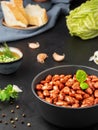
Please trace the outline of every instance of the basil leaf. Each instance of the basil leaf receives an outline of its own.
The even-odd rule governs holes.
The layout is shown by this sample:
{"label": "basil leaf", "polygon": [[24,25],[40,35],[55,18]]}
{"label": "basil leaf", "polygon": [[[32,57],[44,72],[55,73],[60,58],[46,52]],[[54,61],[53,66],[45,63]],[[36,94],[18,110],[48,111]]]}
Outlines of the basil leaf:
{"label": "basil leaf", "polygon": [[[11,97],[12,98],[14,99],[18,98],[18,92],[14,90],[16,89],[13,88],[13,85],[9,84],[3,89],[0,89],[0,100],[3,101],[9,101]],[[22,92],[22,91],[21,90],[21,92]]]}
{"label": "basil leaf", "polygon": [[86,79],[87,75],[85,71],[83,70],[77,70],[76,75],[76,79],[80,82],[84,82]]}
{"label": "basil leaf", "polygon": [[5,91],[2,90],[0,93],[0,97],[1,101],[5,101],[7,96],[5,92]]}
{"label": "basil leaf", "polygon": [[88,88],[89,87],[87,83],[85,82],[81,82],[80,85],[80,87],[84,90]]}

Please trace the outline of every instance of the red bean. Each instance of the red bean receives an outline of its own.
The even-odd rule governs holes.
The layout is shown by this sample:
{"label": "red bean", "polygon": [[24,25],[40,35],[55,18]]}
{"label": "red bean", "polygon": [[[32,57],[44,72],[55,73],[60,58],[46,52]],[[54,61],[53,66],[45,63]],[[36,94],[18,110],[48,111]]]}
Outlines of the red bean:
{"label": "red bean", "polygon": [[73,85],[74,81],[71,77],[69,80],[68,78],[68,80],[65,84],[67,85],[65,86],[71,87]]}
{"label": "red bean", "polygon": [[85,92],[89,94],[90,95],[92,95],[93,92],[91,88],[90,87],[86,89]]}
{"label": "red bean", "polygon": [[94,87],[97,88],[98,88],[98,82],[95,82]]}
{"label": "red bean", "polygon": [[66,86],[66,87],[63,88],[62,91],[64,94],[69,94],[70,90],[70,88]]}
{"label": "red bean", "polygon": [[81,94],[75,94],[76,99],[78,100],[82,100],[83,98]]}
{"label": "red bean", "polygon": [[97,99],[98,97],[98,90],[95,90],[94,95]]}
{"label": "red bean", "polygon": [[69,107],[75,108],[84,107],[92,106],[93,105],[98,104],[98,77],[94,75],[88,75],[86,81],[89,87],[85,90],[82,90],[80,87],[80,83],[77,81],[76,76],[77,75],[68,75],[60,74],[56,74],[54,75],[47,75],[45,79],[41,80],[36,86],[36,90],[37,94],[39,97],[47,102],[54,104],[58,106]]}
{"label": "red bean", "polygon": [[52,78],[52,75],[48,75],[45,80],[46,82],[50,82]]}
{"label": "red bean", "polygon": [[72,86],[73,90],[80,90],[80,83],[78,82],[74,82]]}

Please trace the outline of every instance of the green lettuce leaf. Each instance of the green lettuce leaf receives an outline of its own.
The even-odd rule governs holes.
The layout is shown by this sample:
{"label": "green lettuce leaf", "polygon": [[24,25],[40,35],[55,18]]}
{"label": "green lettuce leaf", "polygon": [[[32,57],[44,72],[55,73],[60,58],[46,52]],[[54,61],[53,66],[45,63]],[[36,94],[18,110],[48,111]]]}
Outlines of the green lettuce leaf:
{"label": "green lettuce leaf", "polygon": [[66,24],[69,30],[70,35],[73,36],[77,36],[84,40],[91,39],[97,36],[98,36],[98,0],[91,0],[89,1],[90,0],[86,1],[87,2],[83,3],[78,7],[77,7],[74,9],[70,11],[68,16],[66,16]]}

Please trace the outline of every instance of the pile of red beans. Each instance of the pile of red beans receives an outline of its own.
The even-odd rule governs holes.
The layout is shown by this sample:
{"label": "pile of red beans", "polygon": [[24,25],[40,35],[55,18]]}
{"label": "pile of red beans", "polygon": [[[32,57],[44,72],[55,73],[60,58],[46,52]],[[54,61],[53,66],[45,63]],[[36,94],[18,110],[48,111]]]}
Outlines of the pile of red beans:
{"label": "pile of red beans", "polygon": [[75,75],[69,75],[59,74],[61,75],[56,74],[54,75],[49,75],[44,79],[40,81],[41,82],[36,85],[36,92],[39,97],[49,103],[53,104],[57,106],[68,107],[77,108],[84,107],[88,107],[93,105],[98,104],[98,77],[94,75],[88,75],[86,80],[85,82],[90,86],[87,89],[83,90],[81,89],[80,84],[77,80]]}

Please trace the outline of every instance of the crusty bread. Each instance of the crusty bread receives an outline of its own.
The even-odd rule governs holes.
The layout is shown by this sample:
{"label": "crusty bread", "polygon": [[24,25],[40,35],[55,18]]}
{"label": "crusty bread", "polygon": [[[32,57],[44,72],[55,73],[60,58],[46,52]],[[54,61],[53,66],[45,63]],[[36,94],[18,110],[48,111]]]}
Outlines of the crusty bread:
{"label": "crusty bread", "polygon": [[40,7],[39,5],[34,5],[28,4],[25,8],[25,10],[28,15],[28,20],[30,25],[34,25],[38,26],[45,25],[43,24],[47,23],[48,19],[47,13],[45,9]]}
{"label": "crusty bread", "polygon": [[16,6],[24,8],[23,7],[23,0],[10,0],[10,2],[11,2],[16,5]]}
{"label": "crusty bread", "polygon": [[5,23],[9,26],[14,26],[27,27],[28,23],[28,21],[17,7],[18,6],[16,6],[10,2],[6,1],[1,1],[1,5],[4,16]]}
{"label": "crusty bread", "polygon": [[48,18],[47,13],[45,9],[40,7],[39,5],[33,5],[29,4],[24,8],[23,4],[23,0],[12,0],[8,1],[1,1],[1,5],[4,16],[4,20],[6,25],[12,27],[25,27],[25,28],[29,25],[40,26],[45,24],[46,22],[47,24]]}
{"label": "crusty bread", "polygon": [[23,0],[10,0],[19,10],[26,19],[27,19],[27,15],[24,8],[23,4]]}

